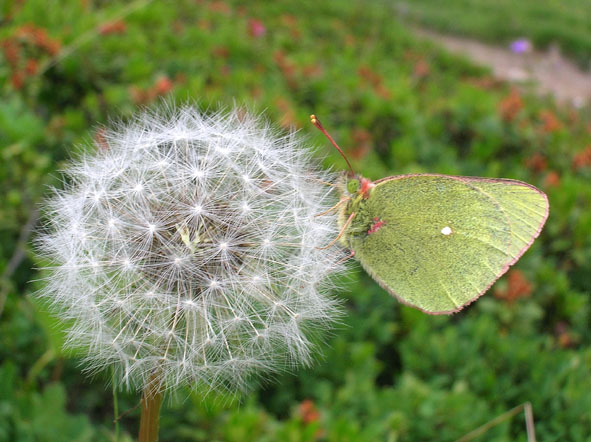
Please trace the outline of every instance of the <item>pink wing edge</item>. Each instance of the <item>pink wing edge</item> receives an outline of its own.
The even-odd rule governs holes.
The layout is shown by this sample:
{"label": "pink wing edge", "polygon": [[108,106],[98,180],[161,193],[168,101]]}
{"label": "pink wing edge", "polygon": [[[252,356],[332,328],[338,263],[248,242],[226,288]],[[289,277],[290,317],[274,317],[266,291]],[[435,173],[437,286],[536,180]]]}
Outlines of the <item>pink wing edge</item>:
{"label": "pink wing edge", "polygon": [[364,269],[381,287],[395,297],[401,303],[419,310],[430,315],[451,315],[460,311],[477,300],[488,291],[497,280],[508,271],[511,266],[516,263],[531,246],[535,240],[540,234],[549,215],[549,202],[546,194],[534,186],[519,180],[500,178],[493,178],[449,175],[429,173],[418,173],[416,174],[409,174],[386,177],[372,182],[376,185],[388,181],[423,176],[435,176],[455,179],[462,182],[479,181],[503,183],[503,182],[527,187],[542,195],[545,201],[545,214],[543,220],[541,221],[535,234],[527,245],[523,247],[516,257],[512,261],[507,262],[495,278],[487,287],[471,300],[452,310],[437,312],[428,311],[405,301],[389,288],[374,274],[362,264]]}

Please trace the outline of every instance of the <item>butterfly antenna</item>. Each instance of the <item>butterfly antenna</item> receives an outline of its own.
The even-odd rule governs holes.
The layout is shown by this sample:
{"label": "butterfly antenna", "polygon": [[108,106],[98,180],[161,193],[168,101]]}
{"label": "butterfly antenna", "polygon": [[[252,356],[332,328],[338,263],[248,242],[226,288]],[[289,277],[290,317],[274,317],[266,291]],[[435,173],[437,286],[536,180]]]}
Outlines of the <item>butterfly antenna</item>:
{"label": "butterfly antenna", "polygon": [[316,116],[313,113],[310,117],[311,123],[325,135],[331,143],[338,151],[345,160],[352,175],[356,175],[349,161],[343,151],[334,140],[330,135],[324,128]]}

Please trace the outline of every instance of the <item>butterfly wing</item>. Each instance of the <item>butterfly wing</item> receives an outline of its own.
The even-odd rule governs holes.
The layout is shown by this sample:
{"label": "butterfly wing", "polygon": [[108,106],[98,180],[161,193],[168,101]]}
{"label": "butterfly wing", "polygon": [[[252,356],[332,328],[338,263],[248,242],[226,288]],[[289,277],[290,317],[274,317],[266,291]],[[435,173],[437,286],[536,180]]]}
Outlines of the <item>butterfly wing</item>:
{"label": "butterfly wing", "polygon": [[520,181],[504,179],[493,179],[469,177],[460,177],[489,195],[498,203],[508,216],[512,227],[512,239],[509,254],[511,258],[509,265],[514,264],[527,250],[540,233],[549,213],[549,204],[546,195],[535,187]]}
{"label": "butterfly wing", "polygon": [[438,314],[455,312],[482,295],[527,249],[538,235],[548,215],[548,204],[546,196],[534,187],[518,181],[424,174],[391,177],[376,182],[369,197],[360,202],[356,215],[348,231],[348,241],[365,270],[385,288],[403,302],[429,313]]}

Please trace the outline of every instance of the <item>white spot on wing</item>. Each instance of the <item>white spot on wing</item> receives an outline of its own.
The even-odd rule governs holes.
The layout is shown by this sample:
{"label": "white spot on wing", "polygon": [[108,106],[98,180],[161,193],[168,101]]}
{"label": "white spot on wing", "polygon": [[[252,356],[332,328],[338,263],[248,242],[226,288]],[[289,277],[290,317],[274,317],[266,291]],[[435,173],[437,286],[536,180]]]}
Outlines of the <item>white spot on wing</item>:
{"label": "white spot on wing", "polygon": [[448,236],[452,233],[452,229],[449,226],[445,226],[445,227],[441,229],[441,233],[446,236]]}

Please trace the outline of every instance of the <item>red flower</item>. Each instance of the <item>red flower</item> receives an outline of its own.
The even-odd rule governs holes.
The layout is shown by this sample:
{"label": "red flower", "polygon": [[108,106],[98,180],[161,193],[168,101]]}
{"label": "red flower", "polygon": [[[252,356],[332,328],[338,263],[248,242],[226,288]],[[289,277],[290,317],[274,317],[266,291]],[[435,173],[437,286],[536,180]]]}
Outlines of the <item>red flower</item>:
{"label": "red flower", "polygon": [[261,21],[257,19],[250,19],[248,23],[249,31],[249,33],[252,37],[259,38],[265,35],[266,33],[266,28],[262,21]]}

